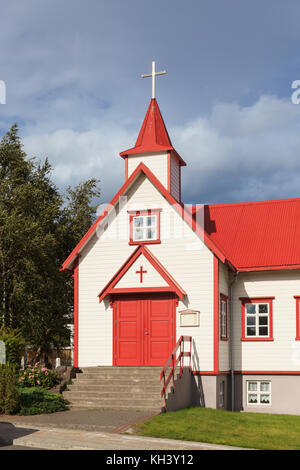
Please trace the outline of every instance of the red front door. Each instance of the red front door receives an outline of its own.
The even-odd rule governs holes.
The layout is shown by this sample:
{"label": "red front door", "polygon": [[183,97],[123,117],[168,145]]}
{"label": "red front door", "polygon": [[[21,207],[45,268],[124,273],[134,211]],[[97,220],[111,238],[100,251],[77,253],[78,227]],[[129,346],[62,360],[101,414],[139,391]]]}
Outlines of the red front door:
{"label": "red front door", "polygon": [[117,298],[114,302],[114,359],[113,363],[117,366],[163,366],[168,358],[175,344],[175,321],[176,303],[174,294],[152,294],[151,296],[141,295],[130,295]]}

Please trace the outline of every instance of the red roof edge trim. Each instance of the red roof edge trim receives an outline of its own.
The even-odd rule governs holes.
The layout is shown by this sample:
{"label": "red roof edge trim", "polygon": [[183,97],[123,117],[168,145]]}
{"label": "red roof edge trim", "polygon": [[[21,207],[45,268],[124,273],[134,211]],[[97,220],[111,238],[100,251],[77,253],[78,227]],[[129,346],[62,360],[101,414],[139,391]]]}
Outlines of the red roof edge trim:
{"label": "red roof edge trim", "polygon": [[245,272],[262,271],[266,271],[285,270],[295,270],[300,269],[300,265],[298,264],[294,264],[296,265],[276,265],[272,266],[244,267],[239,267],[235,269],[239,272]]}
{"label": "red roof edge trim", "polygon": [[155,176],[145,164],[141,162],[127,180],[108,205],[100,215],[88,231],[74,249],[62,265],[63,270],[67,269],[69,265],[73,262],[74,258],[87,241],[92,236],[98,225],[108,213],[111,207],[115,205],[119,198],[127,189],[132,183],[140,172],[143,172],[180,215],[188,223],[192,229],[194,229],[199,236],[212,252],[225,264],[226,258],[222,252],[209,237],[193,218],[193,217],[190,211],[184,209],[184,205],[176,200]]}
{"label": "red roof edge trim", "polygon": [[144,170],[144,164],[140,163],[123,185],[110,202],[98,217],[90,228],[79,242],[74,249],[67,258],[62,265],[62,270],[66,270],[68,266],[74,259],[78,254],[80,250],[94,232],[99,224],[104,218],[108,213],[111,207],[115,205],[119,198],[124,192],[131,184],[134,180],[136,176],[139,172]]}
{"label": "red roof edge trim", "polygon": [[[186,293],[170,274],[166,269],[150,251],[146,246],[142,245],[137,248],[115,274],[106,286],[102,290],[98,295],[100,303],[108,294],[112,292],[114,287],[125,274],[139,256],[144,255],[145,257],[159,274],[160,274],[170,287],[170,290],[176,293],[181,300]],[[141,291],[141,288],[137,288],[137,290]]]}

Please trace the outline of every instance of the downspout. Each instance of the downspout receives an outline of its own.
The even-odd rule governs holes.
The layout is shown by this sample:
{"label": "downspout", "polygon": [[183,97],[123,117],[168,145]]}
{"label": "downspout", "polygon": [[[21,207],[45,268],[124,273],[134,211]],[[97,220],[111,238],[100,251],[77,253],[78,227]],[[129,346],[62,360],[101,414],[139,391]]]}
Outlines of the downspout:
{"label": "downspout", "polygon": [[233,330],[234,332],[233,323],[233,285],[236,281],[237,279],[238,273],[236,270],[234,273],[234,277],[230,284],[229,288],[230,292],[230,359],[231,381],[231,411],[235,410],[234,402],[235,404],[235,390],[234,369],[234,363],[233,342]]}

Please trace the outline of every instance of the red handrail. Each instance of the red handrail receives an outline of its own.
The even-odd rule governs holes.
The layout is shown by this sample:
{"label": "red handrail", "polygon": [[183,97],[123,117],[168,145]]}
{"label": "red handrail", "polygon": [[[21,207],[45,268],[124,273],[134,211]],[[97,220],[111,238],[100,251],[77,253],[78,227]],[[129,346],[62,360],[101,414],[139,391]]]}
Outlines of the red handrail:
{"label": "red handrail", "polygon": [[[184,357],[189,357],[189,367],[191,370],[191,360],[192,340],[192,336],[181,336],[177,342],[174,348],[165,365],[160,374],[160,380],[164,379],[164,383],[161,392],[161,397],[164,397],[164,406],[166,410],[166,389],[172,377],[173,379],[173,385],[172,390],[174,394],[175,383],[174,378],[174,371],[176,366],[180,361],[180,378],[182,375],[184,364]],[[184,342],[190,342],[190,351],[184,351]],[[169,374],[166,379],[167,370],[172,363],[172,368]],[[180,347],[180,353],[176,359],[177,352]]]}

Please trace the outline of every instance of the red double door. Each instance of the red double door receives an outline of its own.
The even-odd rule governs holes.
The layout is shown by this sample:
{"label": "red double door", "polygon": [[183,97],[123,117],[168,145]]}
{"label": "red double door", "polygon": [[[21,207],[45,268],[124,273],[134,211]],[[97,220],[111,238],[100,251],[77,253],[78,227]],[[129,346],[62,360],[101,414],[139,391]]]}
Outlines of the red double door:
{"label": "red double door", "polygon": [[117,366],[163,366],[168,358],[175,344],[176,325],[175,324],[176,300],[174,294],[164,294],[138,295],[126,295],[115,299],[113,304],[114,318],[114,340],[113,363]]}

